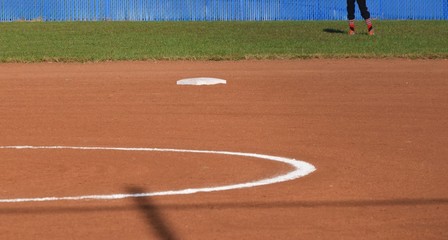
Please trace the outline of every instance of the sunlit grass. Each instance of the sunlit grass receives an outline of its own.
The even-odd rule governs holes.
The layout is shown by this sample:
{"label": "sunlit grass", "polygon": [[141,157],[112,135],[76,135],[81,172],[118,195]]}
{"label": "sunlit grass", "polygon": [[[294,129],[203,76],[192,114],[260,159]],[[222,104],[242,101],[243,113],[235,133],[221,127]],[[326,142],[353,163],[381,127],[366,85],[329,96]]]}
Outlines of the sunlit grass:
{"label": "sunlit grass", "polygon": [[141,60],[158,59],[168,59],[172,60],[185,59],[217,60],[266,59],[323,58],[364,57],[369,58],[397,57],[412,58],[448,58],[448,21],[374,21],[376,36],[368,36],[364,22],[357,22],[358,35],[350,36],[346,34],[347,26],[346,21],[292,21],[290,22],[26,22],[0,23],[0,62],[75,61]]}

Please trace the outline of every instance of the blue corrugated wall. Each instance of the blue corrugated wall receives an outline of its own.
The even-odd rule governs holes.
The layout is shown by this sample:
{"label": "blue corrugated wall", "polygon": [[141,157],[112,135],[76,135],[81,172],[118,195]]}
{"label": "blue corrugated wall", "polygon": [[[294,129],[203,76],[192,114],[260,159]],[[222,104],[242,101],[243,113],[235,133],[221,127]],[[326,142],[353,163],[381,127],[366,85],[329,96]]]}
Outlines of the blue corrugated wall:
{"label": "blue corrugated wall", "polygon": [[[251,21],[274,20],[346,20],[346,0],[340,0],[0,0],[0,21],[38,20],[49,21],[88,21],[111,20],[154,21],[228,21],[232,20]],[[382,19],[408,19],[431,20],[448,20],[448,0],[366,0],[373,18]],[[358,10],[357,18],[361,18]]]}

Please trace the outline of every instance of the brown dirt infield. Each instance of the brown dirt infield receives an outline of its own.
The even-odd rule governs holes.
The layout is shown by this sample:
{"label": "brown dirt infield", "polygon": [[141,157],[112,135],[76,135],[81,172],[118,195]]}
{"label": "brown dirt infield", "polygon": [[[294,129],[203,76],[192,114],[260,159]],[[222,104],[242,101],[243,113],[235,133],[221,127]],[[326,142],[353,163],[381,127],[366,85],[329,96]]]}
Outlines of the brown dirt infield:
{"label": "brown dirt infield", "polygon": [[[448,147],[448,60],[412,60],[392,59],[378,60],[346,59],[342,60],[323,60],[208,62],[185,61],[163,62],[124,62],[73,64],[46,63],[38,64],[0,64],[0,145],[142,147],[237,151],[289,157],[304,160],[316,166],[317,171],[297,180],[254,188],[192,195],[139,198],[108,201],[80,201],[25,203],[0,203],[0,239],[332,239],[448,239]],[[59,150],[24,150],[0,149],[0,199],[34,197],[146,192],[227,184],[255,180],[286,171],[290,168],[277,163],[218,155],[214,156],[195,154]],[[194,87],[176,85],[177,79],[202,76],[228,79],[228,85]]]}

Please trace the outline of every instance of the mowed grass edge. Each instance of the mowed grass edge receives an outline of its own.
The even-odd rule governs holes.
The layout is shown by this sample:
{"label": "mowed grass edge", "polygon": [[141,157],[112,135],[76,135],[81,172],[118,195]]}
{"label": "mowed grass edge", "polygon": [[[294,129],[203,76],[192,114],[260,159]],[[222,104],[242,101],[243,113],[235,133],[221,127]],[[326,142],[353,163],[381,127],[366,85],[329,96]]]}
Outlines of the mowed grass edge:
{"label": "mowed grass edge", "polygon": [[0,62],[35,62],[48,61],[71,62],[131,60],[220,60],[265,59],[326,58],[344,58],[351,57],[374,58],[448,58],[448,21],[374,21],[376,36],[368,36],[364,22],[357,20],[357,33],[354,37],[347,35],[347,21],[271,21],[269,22],[22,22],[0,23]]}

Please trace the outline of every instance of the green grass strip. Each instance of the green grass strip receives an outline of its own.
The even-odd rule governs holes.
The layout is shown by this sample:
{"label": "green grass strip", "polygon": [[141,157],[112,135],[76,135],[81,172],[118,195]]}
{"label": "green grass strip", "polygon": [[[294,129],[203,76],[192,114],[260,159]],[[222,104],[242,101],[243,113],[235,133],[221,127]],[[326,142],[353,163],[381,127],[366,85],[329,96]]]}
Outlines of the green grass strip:
{"label": "green grass strip", "polygon": [[319,58],[344,58],[348,57],[377,58],[391,57],[396,58],[448,58],[448,21],[373,21],[377,35],[368,37],[365,23],[357,21],[357,35],[349,36],[346,32],[348,27],[346,21],[279,21],[277,22],[22,22],[0,23],[0,62],[29,62],[56,61],[71,62],[129,60],[177,60],[181,59],[204,60],[274,59]]}

